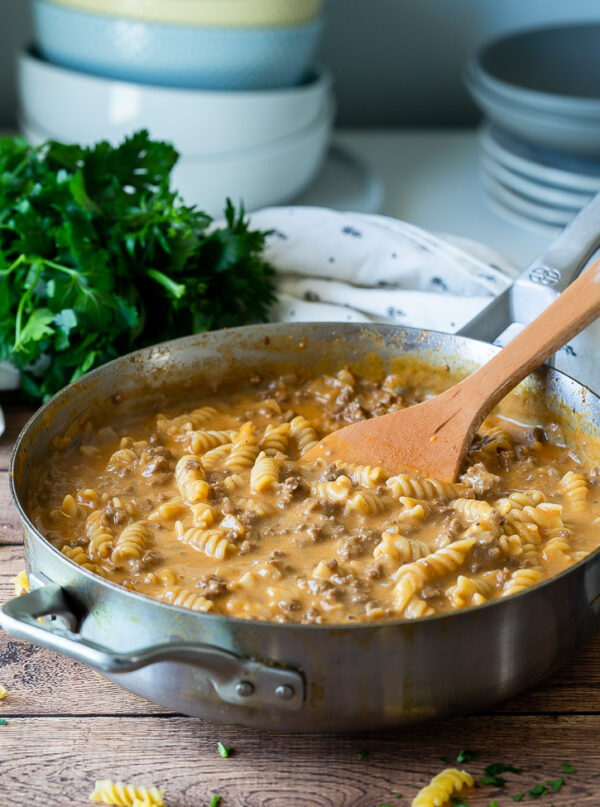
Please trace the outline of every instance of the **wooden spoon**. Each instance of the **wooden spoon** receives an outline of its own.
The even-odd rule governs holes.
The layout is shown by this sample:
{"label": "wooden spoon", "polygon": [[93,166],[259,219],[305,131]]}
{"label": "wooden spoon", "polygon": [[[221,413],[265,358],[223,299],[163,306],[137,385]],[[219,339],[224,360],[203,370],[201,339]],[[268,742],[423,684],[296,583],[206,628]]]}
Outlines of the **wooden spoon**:
{"label": "wooden spoon", "polygon": [[496,404],[523,379],[600,315],[600,259],[580,276],[546,309],[486,364],[464,380],[440,394],[424,402],[399,411],[356,423],[331,433],[302,456],[303,462],[323,458],[330,462],[338,459],[346,462],[380,466],[390,473],[406,473],[453,482],[460,471],[477,429]]}

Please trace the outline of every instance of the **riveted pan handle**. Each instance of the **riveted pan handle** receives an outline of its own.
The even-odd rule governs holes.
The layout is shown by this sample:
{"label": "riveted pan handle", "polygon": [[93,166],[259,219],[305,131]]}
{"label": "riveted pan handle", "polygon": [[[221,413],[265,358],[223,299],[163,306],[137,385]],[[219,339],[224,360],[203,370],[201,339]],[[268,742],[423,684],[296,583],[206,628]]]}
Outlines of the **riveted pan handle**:
{"label": "riveted pan handle", "polygon": [[203,671],[220,698],[228,703],[245,706],[294,710],[301,708],[304,698],[304,680],[299,671],[271,663],[263,663],[250,659],[243,659],[232,653],[209,645],[186,643],[168,643],[138,649],[129,653],[116,652],[84,638],[76,631],[77,620],[69,607],[62,588],[54,583],[49,583],[28,593],[10,600],[0,608],[0,626],[10,634],[65,655],[108,673],[126,673],[160,662],[180,662],[190,664]]}

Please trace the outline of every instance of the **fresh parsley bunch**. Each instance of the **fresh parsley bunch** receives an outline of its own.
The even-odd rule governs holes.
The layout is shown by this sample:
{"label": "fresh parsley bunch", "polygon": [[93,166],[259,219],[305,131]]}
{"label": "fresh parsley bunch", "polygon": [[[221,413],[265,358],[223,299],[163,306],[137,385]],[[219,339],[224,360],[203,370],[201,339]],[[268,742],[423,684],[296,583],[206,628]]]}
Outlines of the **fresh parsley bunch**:
{"label": "fresh parsley bunch", "polygon": [[46,398],[87,371],[129,350],[190,333],[264,320],[274,297],[270,280],[274,270],[260,257],[267,233],[250,230],[243,214],[227,200],[224,226],[210,229],[211,217],[185,204],[170,188],[170,173],[179,155],[170,144],[150,140],[147,131],[139,131],[115,148],[105,141],[88,148],[51,141],[35,149],[20,137],[0,138],[0,360],[8,359],[21,370],[22,388],[33,398]]}

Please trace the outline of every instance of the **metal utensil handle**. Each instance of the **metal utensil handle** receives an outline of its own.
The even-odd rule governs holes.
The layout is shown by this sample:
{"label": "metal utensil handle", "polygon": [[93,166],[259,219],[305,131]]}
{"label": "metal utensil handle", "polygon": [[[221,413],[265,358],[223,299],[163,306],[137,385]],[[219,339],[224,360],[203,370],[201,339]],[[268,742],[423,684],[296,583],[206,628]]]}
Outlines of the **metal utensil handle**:
{"label": "metal utensil handle", "polygon": [[600,246],[600,193],[594,196],[541,254],[517,277],[512,286],[492,301],[457,333],[461,335],[492,342],[514,322],[525,326],[532,321],[555,300],[580,273]]}
{"label": "metal utensil handle", "polygon": [[579,275],[600,245],[600,193],[595,195],[544,251],[516,279],[513,289],[513,314],[517,322],[527,323],[536,317]]}
{"label": "metal utensil handle", "polygon": [[[0,608],[0,626],[10,634],[63,654],[108,673],[126,673],[160,662],[181,662],[191,664],[203,671],[221,699],[232,704],[256,707],[274,707],[289,710],[299,710],[304,700],[304,679],[300,672],[270,662],[264,663],[249,659],[243,659],[232,653],[209,645],[185,643],[169,643],[142,648],[128,653],[116,652],[84,638],[76,631],[77,619],[70,609],[62,588],[54,583],[49,583],[28,593],[10,600]],[[58,627],[57,622],[67,627]],[[39,621],[43,617],[51,619]]]}

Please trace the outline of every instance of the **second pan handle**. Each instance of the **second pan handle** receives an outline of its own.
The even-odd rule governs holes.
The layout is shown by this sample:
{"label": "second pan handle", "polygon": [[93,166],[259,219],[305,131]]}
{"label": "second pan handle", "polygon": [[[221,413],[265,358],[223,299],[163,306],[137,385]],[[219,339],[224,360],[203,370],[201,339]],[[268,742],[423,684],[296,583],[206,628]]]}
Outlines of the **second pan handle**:
{"label": "second pan handle", "polygon": [[510,288],[496,298],[458,332],[462,335],[492,342],[513,323],[528,324],[550,305],[585,268],[600,246],[600,193],[591,199],[588,203],[537,258],[519,275]]}

